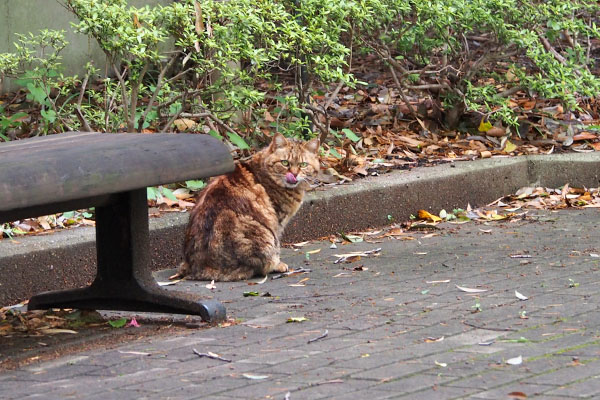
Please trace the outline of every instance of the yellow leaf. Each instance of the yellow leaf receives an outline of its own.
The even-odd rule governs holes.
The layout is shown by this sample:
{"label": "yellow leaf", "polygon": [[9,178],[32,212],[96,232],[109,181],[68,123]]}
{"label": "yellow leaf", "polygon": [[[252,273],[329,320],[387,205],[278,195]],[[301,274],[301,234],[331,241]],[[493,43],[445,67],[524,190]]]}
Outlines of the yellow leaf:
{"label": "yellow leaf", "polygon": [[176,126],[177,130],[181,132],[193,130],[197,125],[197,123],[193,120],[185,118],[182,118],[174,120],[174,125]]}
{"label": "yellow leaf", "polygon": [[137,28],[141,28],[142,26],[140,22],[139,21],[137,14],[134,13],[133,16],[133,25]]}
{"label": "yellow leaf", "polygon": [[425,210],[418,210],[418,216],[420,219],[424,219],[433,221],[434,222],[438,222],[442,220],[440,217],[433,215],[427,211]]}
{"label": "yellow leaf", "polygon": [[484,119],[482,118],[479,126],[478,129],[481,132],[486,132],[490,130],[493,126],[492,125],[489,121],[484,121]]}
{"label": "yellow leaf", "polygon": [[511,142],[509,141],[511,140],[506,140],[505,146],[504,148],[504,152],[509,153],[510,153],[516,150],[517,148],[517,146]]}

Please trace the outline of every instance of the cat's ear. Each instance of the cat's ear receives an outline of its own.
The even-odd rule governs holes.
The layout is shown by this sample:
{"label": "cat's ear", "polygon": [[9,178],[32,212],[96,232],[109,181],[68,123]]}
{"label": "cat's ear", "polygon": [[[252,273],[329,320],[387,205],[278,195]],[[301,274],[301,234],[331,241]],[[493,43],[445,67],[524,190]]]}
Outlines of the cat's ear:
{"label": "cat's ear", "polygon": [[304,148],[309,151],[313,153],[318,154],[320,143],[318,138],[315,138],[309,141],[304,144]]}
{"label": "cat's ear", "polygon": [[270,146],[273,149],[275,149],[283,147],[287,145],[287,141],[285,137],[280,132],[276,132],[273,137]]}

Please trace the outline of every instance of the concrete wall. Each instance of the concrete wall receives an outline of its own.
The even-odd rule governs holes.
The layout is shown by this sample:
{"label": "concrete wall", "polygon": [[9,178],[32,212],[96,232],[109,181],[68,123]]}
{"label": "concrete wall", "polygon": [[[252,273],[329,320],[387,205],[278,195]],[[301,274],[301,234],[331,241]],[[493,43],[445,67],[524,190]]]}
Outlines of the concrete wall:
{"label": "concrete wall", "polygon": [[[17,40],[16,32],[21,34],[36,33],[43,29],[66,30],[65,36],[70,45],[61,52],[65,74],[81,74],[84,70],[85,64],[90,60],[94,60],[96,66],[103,71],[106,64],[104,55],[94,39],[90,39],[86,36],[74,32],[70,24],[77,21],[72,14],[63,7],[61,0],[0,0],[0,53],[14,51],[13,43]],[[158,3],[167,4],[173,0],[129,0],[130,5],[138,7],[148,5],[152,6]],[[7,81],[4,90],[9,89],[10,85]]]}

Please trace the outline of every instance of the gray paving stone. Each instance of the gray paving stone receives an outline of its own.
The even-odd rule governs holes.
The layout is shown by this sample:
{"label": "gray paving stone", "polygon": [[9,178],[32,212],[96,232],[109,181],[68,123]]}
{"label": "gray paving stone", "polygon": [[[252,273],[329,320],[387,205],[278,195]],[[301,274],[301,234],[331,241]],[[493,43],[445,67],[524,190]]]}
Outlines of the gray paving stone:
{"label": "gray paving stone", "polygon": [[485,390],[489,390],[499,386],[508,384],[522,379],[526,374],[501,369],[491,370],[488,369],[469,376],[466,376],[455,379],[448,383],[444,386],[453,387],[472,388]]}
{"label": "gray paving stone", "polygon": [[508,394],[514,392],[520,392],[525,394],[529,397],[534,397],[538,395],[543,394],[555,388],[555,386],[530,384],[528,383],[514,382],[501,386],[497,388],[478,393],[471,397],[475,399],[495,399],[493,400],[508,398]]}
{"label": "gray paving stone", "polygon": [[290,399],[305,399],[309,400],[316,399],[328,399],[334,396],[346,396],[346,398],[354,398],[355,393],[361,390],[365,390],[373,386],[372,382],[368,381],[352,379],[348,379],[346,380],[335,380],[325,381],[320,384],[316,384],[305,386],[291,392]]}
{"label": "gray paving stone", "polygon": [[545,373],[524,380],[529,383],[540,384],[567,385],[573,382],[600,375],[600,361],[594,361],[587,364],[574,366],[568,364],[555,370],[551,370]]}
{"label": "gray paving stone", "polygon": [[597,374],[587,379],[575,382],[569,385],[563,386],[547,392],[548,395],[565,396],[583,398],[596,398],[600,397],[600,371],[597,371]]}
{"label": "gray paving stone", "polygon": [[440,387],[427,389],[422,391],[406,394],[399,394],[391,398],[394,399],[411,400],[409,399],[420,400],[426,399],[429,400],[442,400],[461,399],[470,396],[479,391],[479,389],[465,388],[460,388],[441,386]]}
{"label": "gray paving stone", "polygon": [[[552,214],[559,219],[555,224],[532,222],[490,225],[493,235],[479,235],[480,224],[471,223],[452,228],[457,231],[415,243],[391,240],[375,244],[362,242],[331,251],[328,242],[310,244],[323,250],[310,259],[311,274],[268,281],[255,289],[272,293],[272,298],[244,298],[243,292],[249,290],[246,282],[220,283],[211,295],[227,302],[228,315],[242,322],[222,328],[213,327],[181,332],[171,337],[148,337],[107,350],[97,349],[12,371],[0,372],[0,391],[5,398],[176,399],[283,399],[289,390],[291,399],[385,399],[390,398],[441,399],[464,398],[483,399],[503,399],[510,391],[522,391],[532,398],[556,398],[599,397],[596,373],[600,368],[600,264],[575,254],[598,246],[596,236],[581,233],[596,229],[597,209]],[[331,254],[375,248],[382,247],[382,256],[361,259],[368,271],[351,271],[355,264],[333,265]],[[211,351],[232,359],[231,363],[197,357],[192,350]],[[304,253],[284,249],[283,258],[292,264],[304,265]],[[459,291],[454,285],[484,286],[489,292],[472,295]],[[508,256],[526,251],[534,256],[527,265]],[[525,362],[517,367],[505,364],[506,358],[522,355]],[[187,282],[182,286],[206,294],[204,283]],[[286,323],[288,316],[305,316],[310,320],[295,324]],[[249,380],[244,374],[270,376],[264,380]],[[515,289],[531,298],[520,302],[514,294]],[[329,336],[312,343],[306,343],[327,330]],[[529,343],[513,343],[504,339],[529,338]],[[306,287],[289,287],[307,276]],[[581,284],[576,288],[568,288],[569,277]],[[472,313],[476,300],[482,305],[482,312]],[[426,281],[450,279],[446,284],[430,284]],[[427,339],[443,336],[445,340],[427,343]],[[526,311],[529,319],[519,319],[519,311]],[[349,277],[333,278],[339,272],[350,273]],[[133,355],[131,351],[148,352],[149,356]],[[477,344],[495,340],[491,347]],[[568,229],[570,236],[556,227]]]}
{"label": "gray paving stone", "polygon": [[413,392],[417,392],[429,389],[434,390],[438,389],[439,386],[456,378],[447,376],[421,373],[418,373],[413,375],[387,381],[381,381],[373,388],[380,390],[397,394],[408,394]]}

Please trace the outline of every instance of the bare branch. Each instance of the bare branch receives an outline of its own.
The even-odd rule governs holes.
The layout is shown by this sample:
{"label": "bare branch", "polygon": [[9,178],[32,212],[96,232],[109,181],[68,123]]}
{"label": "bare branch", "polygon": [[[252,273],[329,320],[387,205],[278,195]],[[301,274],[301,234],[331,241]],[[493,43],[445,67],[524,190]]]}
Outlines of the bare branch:
{"label": "bare branch", "polygon": [[[324,143],[324,142],[327,137],[329,133],[330,128],[330,124],[327,112],[309,104],[304,104],[303,112],[310,116],[313,123],[321,133],[319,136],[320,143]],[[324,125],[320,122],[318,118],[318,114],[324,115],[326,119],[326,124]]]}
{"label": "bare branch", "polygon": [[125,121],[129,121],[129,103],[127,99],[127,94],[126,85],[124,80],[124,76],[128,68],[125,68],[122,76],[115,63],[111,59],[112,68],[118,79],[121,86],[122,96],[122,107]]}
{"label": "bare branch", "polygon": [[138,96],[139,90],[149,66],[149,62],[146,62],[139,76],[135,81],[136,82],[131,82],[132,86],[131,90],[130,107],[129,119],[127,121],[127,128],[128,132],[135,132],[135,117],[137,108]]}
{"label": "bare branch", "polygon": [[179,118],[180,114],[183,112],[186,99],[188,94],[187,90],[180,95],[182,99],[182,106],[179,110],[178,112],[171,116],[171,117],[161,130],[161,132],[167,132],[168,130],[177,118]]}
{"label": "bare branch", "polygon": [[[551,44],[548,40],[542,33],[538,31],[538,36],[542,44],[546,50],[552,54],[557,61],[566,66],[568,65],[567,61]],[[573,71],[576,75],[581,76],[581,72],[579,70],[575,69]]]}
{"label": "bare branch", "polygon": [[324,110],[327,110],[331,105],[339,92],[343,86],[344,82],[345,81],[340,81],[333,92],[329,97],[327,101],[324,106]]}
{"label": "bare branch", "polygon": [[165,67],[162,68],[160,73],[157,79],[157,83],[156,87],[148,104],[145,111],[138,124],[138,130],[141,131],[143,126],[145,125],[146,121],[148,115],[151,110],[155,100],[158,95],[164,84],[163,78],[167,71],[169,71],[174,64],[178,56],[178,53],[171,55],[171,58]]}
{"label": "bare branch", "polygon": [[81,106],[89,78],[90,74],[87,73],[82,83],[76,107],[76,116],[80,122],[82,130],[86,132],[91,132],[92,130],[88,122],[85,118],[81,110]]}
{"label": "bare branch", "polygon": [[502,92],[497,94],[500,97],[505,98],[503,97],[508,97],[524,89],[523,88],[522,86],[515,86]]}
{"label": "bare branch", "polygon": [[399,91],[404,103],[405,103],[408,108],[410,113],[415,119],[419,119],[416,111],[406,96],[404,92],[404,87],[398,78],[396,73],[392,65],[388,65],[390,71],[393,77],[395,83]]}

